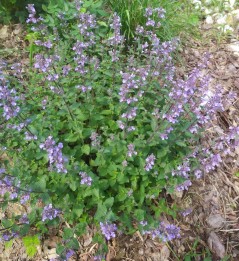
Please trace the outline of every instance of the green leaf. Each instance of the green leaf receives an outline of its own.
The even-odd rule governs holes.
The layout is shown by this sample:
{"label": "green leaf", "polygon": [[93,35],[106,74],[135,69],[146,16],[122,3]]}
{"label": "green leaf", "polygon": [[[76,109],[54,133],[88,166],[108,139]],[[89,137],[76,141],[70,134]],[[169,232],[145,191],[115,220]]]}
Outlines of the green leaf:
{"label": "green leaf", "polygon": [[22,238],[23,242],[25,249],[26,247],[26,252],[29,257],[34,257],[34,256],[37,252],[37,246],[41,245],[40,244],[40,241],[37,235],[33,235],[35,236],[27,236]]}
{"label": "green leaf", "polygon": [[80,137],[81,136],[77,133],[71,133],[68,135],[67,136],[65,139],[66,142],[76,142]]}
{"label": "green leaf", "polygon": [[76,190],[79,186],[79,182],[75,181],[70,181],[69,186],[72,191],[76,191]]}
{"label": "green leaf", "polygon": [[78,218],[82,216],[83,212],[83,208],[76,206],[78,207],[73,208],[73,212]]}
{"label": "green leaf", "polygon": [[84,144],[86,145],[83,145],[81,149],[83,154],[89,155],[90,153],[90,146],[88,144]]}
{"label": "green leaf", "polygon": [[72,238],[71,240],[67,242],[66,247],[69,249],[76,249],[74,250],[79,249],[79,243],[77,239],[76,238]]}
{"label": "green leaf", "polygon": [[97,221],[101,221],[104,220],[105,217],[107,213],[107,209],[106,206],[101,203],[98,203],[97,212],[96,210],[95,218]]}
{"label": "green leaf", "polygon": [[101,26],[108,27],[108,26],[105,22],[101,21],[97,21],[97,23]]}
{"label": "green leaf", "polygon": [[107,209],[111,208],[114,202],[114,197],[109,197],[111,198],[106,199],[104,203],[104,204]]}
{"label": "green leaf", "polygon": [[64,228],[63,235],[63,239],[65,240],[73,237],[74,235],[74,233],[72,229],[70,228]]}
{"label": "green leaf", "polygon": [[4,244],[6,249],[8,249],[12,248],[13,243],[13,239],[9,240],[11,241],[6,241]]}
{"label": "green leaf", "polygon": [[135,217],[138,221],[140,221],[144,220],[145,215],[145,211],[141,209],[136,209],[134,213]]}
{"label": "green leaf", "polygon": [[186,147],[187,146],[185,142],[179,141],[174,142],[179,146],[182,147]]}

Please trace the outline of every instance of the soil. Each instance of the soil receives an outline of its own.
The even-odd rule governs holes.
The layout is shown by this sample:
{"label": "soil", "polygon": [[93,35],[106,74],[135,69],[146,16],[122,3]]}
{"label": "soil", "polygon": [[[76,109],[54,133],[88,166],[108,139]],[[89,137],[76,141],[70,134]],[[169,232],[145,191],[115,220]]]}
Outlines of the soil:
{"label": "soil", "polygon": [[[131,260],[138,261],[196,260],[239,260],[239,175],[235,175],[239,172],[239,150],[236,150],[230,157],[224,158],[222,166],[215,171],[207,175],[203,179],[194,181],[192,187],[185,193],[180,193],[173,198],[173,202],[183,209],[192,209],[191,213],[185,217],[179,215],[175,221],[181,228],[182,233],[181,238],[176,240],[169,244],[162,243],[142,235],[138,232],[132,236],[122,235],[109,243],[109,251],[106,258],[107,261]],[[202,40],[190,40],[180,53],[181,58],[177,66],[177,73],[182,76],[190,71],[202,61],[204,53],[208,51],[211,55],[209,67],[205,72],[212,76],[211,89],[220,84],[225,94],[232,90],[239,94],[239,51],[235,51],[232,46],[239,46],[239,36],[236,31],[231,37],[218,42],[208,35],[208,28],[202,28]],[[29,61],[28,55],[24,50],[27,44],[24,38],[26,34],[23,27],[18,25],[0,26],[0,61],[4,59],[11,63],[20,62],[26,65]],[[37,255],[31,259],[27,257],[24,247],[20,239],[14,240],[13,245],[7,248],[0,241],[0,261],[15,260],[32,260],[36,261],[49,260],[56,257],[56,244],[60,239],[59,235],[53,231],[47,239],[42,239],[41,246],[39,246]],[[207,130],[201,142],[206,143],[228,129],[229,125],[239,125],[239,100],[233,104],[226,104],[226,111],[218,115],[213,128]],[[95,228],[88,228],[88,234],[79,239],[81,247],[78,260],[87,261],[93,260],[93,256],[98,246],[92,242],[92,237],[95,232]],[[21,206],[14,204],[7,210],[11,212],[24,212]],[[1,218],[9,213],[0,213]],[[186,259],[186,255],[192,259]]]}

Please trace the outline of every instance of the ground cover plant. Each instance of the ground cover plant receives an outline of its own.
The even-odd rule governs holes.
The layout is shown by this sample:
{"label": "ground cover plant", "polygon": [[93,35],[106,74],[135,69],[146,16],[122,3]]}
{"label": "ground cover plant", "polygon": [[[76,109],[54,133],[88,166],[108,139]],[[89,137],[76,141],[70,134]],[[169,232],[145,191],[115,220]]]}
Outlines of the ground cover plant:
{"label": "ground cover plant", "polygon": [[[38,242],[38,237],[29,237],[28,234],[45,235],[50,227],[61,227],[66,220],[70,227],[63,229],[63,241],[57,250],[60,258],[66,259],[78,252],[79,244],[74,235],[81,236],[90,224],[97,226],[99,231],[94,240],[101,243],[100,255],[106,253],[104,242],[112,239],[120,232],[132,234],[137,230],[154,238],[158,237],[161,241],[170,241],[180,236],[179,225],[172,223],[178,209],[175,205],[168,206],[164,195],[187,189],[191,184],[191,179],[198,178],[216,168],[221,160],[218,151],[225,149],[226,154],[237,145],[238,129],[231,127],[228,133],[215,140],[214,144],[202,148],[197,144],[203,129],[210,125],[215,116],[216,112],[224,109],[221,99],[221,89],[208,90],[209,77],[203,74],[201,70],[206,66],[208,59],[206,54],[205,62],[183,79],[176,79],[172,56],[178,44],[177,38],[171,41],[161,42],[155,31],[160,27],[165,15],[165,9],[148,7],[145,11],[146,27],[137,26],[135,43],[130,47],[125,48],[125,42],[120,30],[120,20],[117,14],[113,15],[109,25],[103,20],[97,8],[77,2],[64,4],[64,9],[54,6],[48,10],[49,14],[43,18],[38,17],[33,5],[27,6],[30,14],[27,21],[33,32],[27,36],[31,39],[29,71],[25,71],[19,64],[10,65],[1,63],[0,103],[2,116],[1,129],[1,137],[2,150],[7,156],[1,167],[1,178],[0,182],[3,210],[10,201],[31,205],[31,211],[22,216],[16,216],[1,221],[2,241],[8,241],[17,236],[22,237],[26,245]],[[228,101],[232,101],[236,96],[232,93],[228,93]]]}

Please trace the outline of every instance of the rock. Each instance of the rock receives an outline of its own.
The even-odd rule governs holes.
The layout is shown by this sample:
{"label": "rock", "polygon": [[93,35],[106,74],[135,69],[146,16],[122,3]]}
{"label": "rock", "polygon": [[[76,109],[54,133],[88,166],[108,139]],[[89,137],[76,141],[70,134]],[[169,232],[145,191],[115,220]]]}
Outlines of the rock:
{"label": "rock", "polygon": [[170,252],[167,246],[166,245],[162,245],[164,246],[162,247],[160,252],[155,252],[151,254],[151,257],[153,261],[167,261],[170,256]]}
{"label": "rock", "polygon": [[219,17],[216,21],[216,23],[222,25],[222,24],[226,24],[227,16],[226,15],[224,16],[219,16]]}
{"label": "rock", "polygon": [[170,256],[170,251],[166,245],[164,245],[161,250],[160,252],[161,256],[161,260],[164,261],[162,260],[167,260]]}
{"label": "rock", "polygon": [[138,252],[139,254],[139,255],[143,256],[144,255],[144,251],[141,247]]}
{"label": "rock", "polygon": [[231,13],[232,17],[233,15],[233,19],[235,22],[239,22],[239,9],[235,9],[237,10],[233,10]]}
{"label": "rock", "polygon": [[214,22],[212,16],[208,15],[210,16],[207,16],[205,21],[207,25],[208,24],[213,24]]}
{"label": "rock", "polygon": [[4,25],[0,30],[0,39],[5,39],[9,36],[8,32],[8,28],[10,28],[6,25]]}
{"label": "rock", "polygon": [[89,237],[84,240],[84,245],[83,243],[84,247],[86,247],[90,245],[92,241],[92,237]]}
{"label": "rock", "polygon": [[208,242],[209,247],[213,253],[214,252],[218,257],[223,258],[224,258],[226,253],[225,248],[220,239],[216,234],[215,232],[211,232],[209,235]]}
{"label": "rock", "polygon": [[220,228],[223,224],[225,221],[225,219],[219,214],[212,214],[207,218],[206,222],[207,220],[208,225],[212,228]]}
{"label": "rock", "polygon": [[52,259],[60,257],[59,256],[56,252],[56,248],[51,248],[53,249],[48,249],[45,251],[44,251],[47,256],[48,259]]}
{"label": "rock", "polygon": [[237,56],[239,56],[239,41],[232,43],[227,45],[227,49],[230,51],[235,52],[233,53]]}
{"label": "rock", "polygon": [[14,34],[16,35],[20,33],[21,33],[22,29],[22,26],[19,24],[18,23],[15,27],[15,29],[13,31]]}

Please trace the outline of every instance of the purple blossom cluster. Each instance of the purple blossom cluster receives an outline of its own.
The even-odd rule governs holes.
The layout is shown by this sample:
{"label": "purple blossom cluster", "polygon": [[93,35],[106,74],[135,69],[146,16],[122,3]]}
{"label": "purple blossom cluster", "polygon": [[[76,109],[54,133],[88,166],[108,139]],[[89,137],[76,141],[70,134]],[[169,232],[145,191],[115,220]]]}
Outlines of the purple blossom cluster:
{"label": "purple blossom cluster", "polygon": [[80,89],[83,93],[87,93],[85,92],[92,90],[92,87],[90,86],[85,86],[81,85],[83,86],[76,86],[77,89]]}
{"label": "purple blossom cluster", "polygon": [[187,160],[184,160],[184,162],[176,168],[177,169],[172,171],[172,176],[178,176],[186,178],[190,177],[189,176],[190,170],[191,172],[190,164],[189,160],[185,159]]}
{"label": "purple blossom cluster", "polygon": [[42,213],[42,220],[43,222],[47,220],[52,220],[58,216],[60,215],[61,211],[58,209],[53,208],[52,205],[53,204],[48,204],[50,205],[45,206]]}
{"label": "purple blossom cluster", "polygon": [[32,140],[37,140],[37,136],[32,134],[27,131],[26,133],[25,131],[25,140],[29,141]]}
{"label": "purple blossom cluster", "polygon": [[124,38],[120,33],[121,26],[120,17],[116,14],[118,13],[114,13],[113,16],[113,20],[111,24],[110,25],[111,29],[113,29],[114,33],[112,37],[109,39],[108,40],[109,44],[113,46],[119,45],[123,42]]}
{"label": "purple blossom cluster", "polygon": [[44,143],[40,144],[40,148],[47,151],[48,155],[49,163],[50,161],[50,166],[52,169],[53,165],[56,169],[58,173],[67,173],[67,170],[64,165],[66,161],[66,158],[63,157],[62,152],[63,144],[61,143],[60,142],[57,146],[55,141],[54,141],[52,136],[49,136]]}
{"label": "purple blossom cluster", "polygon": [[100,226],[102,234],[104,235],[107,240],[109,240],[116,237],[116,234],[117,228],[116,224],[110,224],[106,222],[107,223],[104,223],[100,222]]}
{"label": "purple blossom cluster", "polygon": [[3,196],[7,193],[9,193],[9,195],[10,199],[14,199],[18,197],[18,192],[13,183],[14,183],[14,177],[12,177],[8,175],[2,175],[5,174],[5,170],[6,169],[2,168],[0,170],[0,195]]}
{"label": "purple blossom cluster", "polygon": [[98,133],[96,132],[92,132],[91,136],[90,137],[91,141],[91,145],[94,147],[99,147],[100,145],[100,137]]}
{"label": "purple blossom cluster", "polygon": [[165,222],[161,222],[158,228],[154,229],[155,230],[144,231],[144,234],[148,234],[152,236],[153,239],[157,237],[163,241],[164,242],[172,241],[174,239],[180,238],[180,228],[172,224],[166,224]]}
{"label": "purple blossom cluster", "polygon": [[26,193],[22,195],[20,199],[20,203],[23,204],[24,204],[28,201],[30,200],[30,193]]}
{"label": "purple blossom cluster", "polygon": [[110,25],[111,29],[113,29],[113,36],[108,39],[108,44],[111,46],[113,46],[113,49],[109,51],[109,55],[111,56],[112,60],[112,62],[116,62],[119,60],[119,56],[120,52],[121,51],[117,50],[117,46],[119,46],[123,43],[124,39],[124,38],[120,33],[121,25],[120,18],[115,12],[113,15],[113,20],[111,24]]}
{"label": "purple blossom cluster", "polygon": [[43,42],[40,40],[36,40],[35,43],[37,46],[41,46],[45,47],[49,49],[51,49],[53,46],[52,42],[49,40],[45,42]]}
{"label": "purple blossom cluster", "polygon": [[188,189],[192,184],[192,182],[188,179],[189,180],[185,180],[182,184],[177,185],[176,188],[179,192],[180,191],[188,190]]}
{"label": "purple blossom cluster", "polygon": [[3,241],[7,242],[8,241],[9,241],[14,238],[18,237],[18,233],[11,231],[7,230],[9,231],[4,232],[0,238],[0,242]]}
{"label": "purple blossom cluster", "polygon": [[53,59],[49,57],[48,58],[43,56],[42,54],[37,54],[36,56],[35,54],[35,59],[34,68],[39,69],[40,71],[45,73],[49,71],[49,69],[53,62]]}
{"label": "purple blossom cluster", "polygon": [[14,89],[10,89],[8,88],[8,84],[3,75],[0,78],[0,107],[4,108],[3,109],[3,117],[7,120],[11,119],[11,118],[15,117],[19,114],[20,110],[20,108],[17,104],[17,102],[19,99],[15,90]]}
{"label": "purple blossom cluster", "polygon": [[88,186],[91,186],[92,182],[92,178],[89,176],[88,176],[86,172],[80,172],[79,175],[81,176],[81,180],[80,184],[84,184]]}
{"label": "purple blossom cluster", "polygon": [[96,27],[96,20],[94,15],[87,13],[83,13],[83,12],[79,14],[79,18],[80,22],[78,25],[79,31],[80,29],[80,34],[87,37],[93,39],[91,38],[95,35],[91,32],[88,31]]}
{"label": "purple blossom cluster", "polygon": [[146,158],[146,163],[144,168],[146,171],[150,171],[153,167],[155,163],[156,157],[152,154]]}
{"label": "purple blossom cluster", "polygon": [[151,17],[156,13],[159,19],[160,17],[161,19],[165,18],[165,13],[166,11],[162,8],[146,8],[145,13],[145,18],[146,16],[148,20],[146,22],[146,26],[159,27],[161,26],[161,23],[160,22],[156,23],[156,21]]}
{"label": "purple blossom cluster", "polygon": [[19,222],[25,224],[29,224],[29,220],[26,213],[25,215],[24,213],[24,216],[23,214],[19,220]]}
{"label": "purple blossom cluster", "polygon": [[66,256],[66,260],[67,260],[73,256],[74,254],[75,256],[75,251],[71,249],[69,249],[68,251],[67,249]]}
{"label": "purple blossom cluster", "polygon": [[42,21],[42,18],[37,18],[35,17],[36,13],[36,11],[34,5],[35,4],[28,4],[26,8],[28,10],[29,14],[28,19],[26,21],[27,23],[31,23],[35,24],[39,22],[40,21]]}
{"label": "purple blossom cluster", "polygon": [[127,146],[128,148],[127,156],[131,158],[132,157],[135,155],[137,155],[137,151],[136,153],[134,144],[130,144]]}
{"label": "purple blossom cluster", "polygon": [[122,114],[121,117],[127,119],[129,121],[130,121],[134,120],[137,114],[136,111],[137,111],[137,107],[134,107],[127,112]]}
{"label": "purple blossom cluster", "polygon": [[86,53],[85,50],[91,46],[92,46],[92,43],[88,42],[82,42],[77,40],[77,41],[74,45],[72,49],[75,53],[76,55],[74,58],[74,59],[76,63],[75,71],[81,73],[81,74],[85,74],[89,71],[88,70],[86,67],[87,63],[89,63],[90,59]]}

